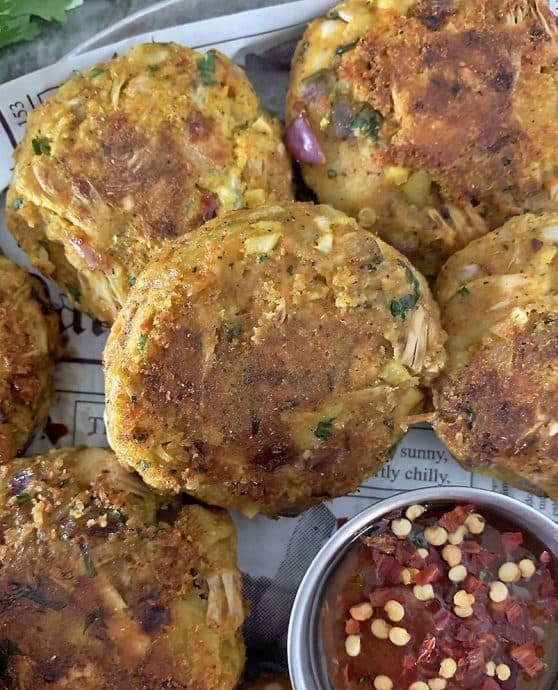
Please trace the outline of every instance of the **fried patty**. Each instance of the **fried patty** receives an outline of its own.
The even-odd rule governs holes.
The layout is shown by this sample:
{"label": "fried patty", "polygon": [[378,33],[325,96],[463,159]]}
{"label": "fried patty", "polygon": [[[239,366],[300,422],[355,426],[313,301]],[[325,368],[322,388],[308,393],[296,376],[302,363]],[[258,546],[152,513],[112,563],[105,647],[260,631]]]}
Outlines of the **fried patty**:
{"label": "fried patty", "polygon": [[301,114],[309,123],[326,158],[323,164],[302,166],[304,178],[322,201],[353,215],[409,257],[427,276],[436,274],[445,258],[467,243],[523,211],[553,210],[558,189],[557,48],[557,21],[543,0],[346,0],[324,17],[311,22],[295,52],[287,106],[287,122]]}
{"label": "fried patty", "polygon": [[277,674],[267,673],[259,676],[254,680],[246,682],[242,685],[241,690],[292,690],[291,684],[288,674]]}
{"label": "fried patty", "polygon": [[442,324],[447,331],[448,368],[434,386],[435,430],[454,456],[468,469],[501,479],[526,490],[546,494],[558,500],[558,295],[557,290],[558,252],[558,213],[537,215],[529,214],[509,220],[502,228],[476,240],[448,260],[440,275],[437,293],[442,313]]}
{"label": "fried patty", "polygon": [[290,161],[282,144],[279,123],[262,110],[258,99],[243,70],[214,49],[203,55],[177,44],[148,43],[135,46],[125,54],[76,74],[43,104],[29,115],[25,135],[15,154],[15,170],[8,196],[7,225],[36,268],[58,284],[78,308],[108,322],[113,320],[141,268],[162,247],[211,218],[231,210],[292,198]]}
{"label": "fried patty", "polygon": [[164,491],[185,491],[209,503],[253,514],[294,514],[322,500],[348,492],[377,470],[407,428],[408,417],[420,408],[423,395],[419,386],[435,377],[445,361],[438,311],[425,281],[397,251],[358,226],[353,219],[329,207],[306,204],[287,204],[233,213],[190,234],[142,272],[113,328],[105,351],[107,423],[111,444],[121,461],[137,470],[148,484]]}
{"label": "fried patty", "polygon": [[59,319],[48,300],[46,292],[41,282],[0,253],[0,464],[4,463],[22,451],[27,444],[34,430],[44,421],[52,401],[53,389],[52,382],[56,357],[59,353],[60,341]]}
{"label": "fried patty", "polygon": [[245,658],[240,629],[244,616],[239,573],[236,564],[236,539],[233,525],[227,513],[155,495],[136,477],[123,470],[110,450],[75,447],[16,461],[2,468],[0,499],[0,685],[10,690],[75,689],[88,690],[233,689],[239,679]]}

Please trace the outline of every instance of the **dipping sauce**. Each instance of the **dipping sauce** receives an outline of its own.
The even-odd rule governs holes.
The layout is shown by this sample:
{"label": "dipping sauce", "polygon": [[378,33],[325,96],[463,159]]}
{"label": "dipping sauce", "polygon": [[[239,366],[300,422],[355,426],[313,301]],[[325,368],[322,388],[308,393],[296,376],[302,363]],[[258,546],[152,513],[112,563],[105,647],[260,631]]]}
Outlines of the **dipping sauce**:
{"label": "dipping sauce", "polygon": [[548,689],[556,675],[558,651],[558,604],[555,579],[556,562],[533,535],[469,504],[455,506],[410,506],[378,522],[350,549],[328,584],[321,623],[322,641],[330,681],[335,690],[499,690]]}

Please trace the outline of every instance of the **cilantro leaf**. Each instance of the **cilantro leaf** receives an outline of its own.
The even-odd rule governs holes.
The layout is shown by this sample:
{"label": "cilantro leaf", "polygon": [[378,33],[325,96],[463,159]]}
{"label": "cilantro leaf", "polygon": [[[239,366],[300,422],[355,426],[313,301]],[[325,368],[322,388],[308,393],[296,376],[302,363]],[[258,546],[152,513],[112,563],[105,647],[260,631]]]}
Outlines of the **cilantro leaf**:
{"label": "cilantro leaf", "polygon": [[66,12],[83,4],[84,0],[0,0],[0,48],[22,41],[30,41],[36,38],[40,33],[39,25],[34,21],[35,17],[48,21],[66,22],[67,18]]}
{"label": "cilantro leaf", "polygon": [[213,75],[215,74],[215,63],[216,49],[210,49],[197,64],[198,71],[202,85],[209,86],[217,83],[217,82]]}

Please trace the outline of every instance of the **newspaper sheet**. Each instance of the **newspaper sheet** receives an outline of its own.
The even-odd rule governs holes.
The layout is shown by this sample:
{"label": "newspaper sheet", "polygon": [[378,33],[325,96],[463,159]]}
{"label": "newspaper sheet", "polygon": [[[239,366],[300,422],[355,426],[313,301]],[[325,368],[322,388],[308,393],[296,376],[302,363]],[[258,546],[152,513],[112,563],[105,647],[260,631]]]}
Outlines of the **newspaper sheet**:
{"label": "newspaper sheet", "polygon": [[[558,506],[546,498],[536,497],[491,479],[463,470],[426,425],[418,425],[408,432],[391,461],[353,493],[310,510],[298,518],[283,518],[275,522],[259,516],[251,520],[233,514],[239,532],[238,547],[239,564],[245,575],[245,593],[250,602],[251,613],[245,629],[251,662],[267,668],[286,665],[285,644],[289,611],[299,582],[313,556],[339,523],[377,501],[404,490],[433,486],[470,486],[507,494],[533,506],[558,522]],[[10,180],[11,153],[23,133],[28,112],[42,102],[76,69],[80,70],[140,41],[175,41],[200,49],[215,47],[245,66],[264,104],[276,114],[281,115],[292,51],[307,22],[331,7],[331,0],[303,0],[298,2],[217,18],[134,37],[60,62],[0,86],[0,189],[4,189]],[[49,284],[50,295],[59,309],[69,353],[58,366],[55,380],[57,395],[47,422],[28,450],[28,454],[72,444],[108,445],[103,418],[104,401],[101,357],[108,330],[106,326],[71,308],[66,299],[53,285]],[[0,248],[21,265],[29,264],[5,228],[4,199],[0,198]]]}

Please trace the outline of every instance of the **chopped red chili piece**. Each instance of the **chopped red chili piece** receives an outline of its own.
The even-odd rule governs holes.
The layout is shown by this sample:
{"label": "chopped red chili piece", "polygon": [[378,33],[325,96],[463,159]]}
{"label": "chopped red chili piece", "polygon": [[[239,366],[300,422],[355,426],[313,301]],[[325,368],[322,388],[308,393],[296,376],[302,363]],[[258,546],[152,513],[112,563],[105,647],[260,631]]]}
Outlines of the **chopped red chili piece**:
{"label": "chopped red chili piece", "polygon": [[481,550],[481,545],[475,541],[467,540],[462,543],[461,548],[463,552],[470,554],[478,554]]}
{"label": "chopped red chili piece", "polygon": [[505,612],[506,617],[508,622],[512,623],[522,615],[524,607],[521,604],[514,600],[510,600],[506,607]]}
{"label": "chopped red chili piece", "polygon": [[511,657],[532,677],[534,676],[543,669],[544,665],[540,658],[538,657],[534,643],[528,643],[511,650]]}
{"label": "chopped red chili piece", "polygon": [[469,593],[474,593],[482,586],[482,582],[473,575],[469,574],[463,584],[463,588]]}
{"label": "chopped red chili piece", "polygon": [[395,555],[396,560],[402,565],[406,567],[423,568],[425,564],[424,560],[420,555],[414,545],[408,541],[404,540],[398,540]]}
{"label": "chopped red chili piece", "polygon": [[418,573],[415,578],[416,584],[421,585],[429,584],[435,582],[439,579],[440,575],[440,568],[435,564],[430,564]]}
{"label": "chopped red chili piece", "polygon": [[501,534],[500,539],[503,553],[507,555],[513,551],[519,546],[523,543],[523,534],[520,532],[506,532]]}
{"label": "chopped red chili piece", "polygon": [[448,609],[441,608],[437,613],[433,614],[433,619],[434,625],[437,631],[443,631],[447,626],[450,621],[452,614]]}
{"label": "chopped red chili piece", "polygon": [[347,620],[345,624],[345,632],[347,635],[354,634],[358,634],[360,630],[360,623],[357,621],[351,618],[352,619]]}
{"label": "chopped red chili piece", "polygon": [[546,568],[543,568],[541,573],[542,579],[539,594],[541,598],[544,598],[555,595],[556,587],[550,572]]}
{"label": "chopped red chili piece", "polygon": [[456,531],[458,527],[464,524],[468,516],[473,511],[474,506],[468,503],[467,505],[459,506],[441,516],[438,522],[439,526],[442,527],[451,533]]}
{"label": "chopped red chili piece", "polygon": [[370,595],[370,602],[373,607],[379,607],[383,608],[387,601],[392,599],[403,603],[403,598],[401,594],[397,589],[387,588],[375,588]]}

